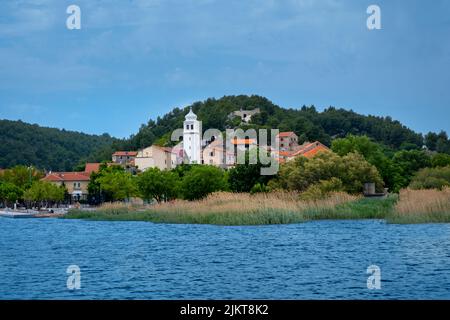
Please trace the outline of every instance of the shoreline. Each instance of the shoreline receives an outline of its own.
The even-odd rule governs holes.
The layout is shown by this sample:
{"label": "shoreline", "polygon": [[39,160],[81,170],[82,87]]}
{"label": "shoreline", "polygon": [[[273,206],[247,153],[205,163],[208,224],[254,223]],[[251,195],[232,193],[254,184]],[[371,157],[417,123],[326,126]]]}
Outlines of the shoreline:
{"label": "shoreline", "polygon": [[182,208],[186,203],[176,204],[160,204],[145,208],[141,208],[130,206],[116,206],[101,208],[94,210],[71,209],[62,219],[78,219],[100,221],[143,221],[157,223],[180,224],[202,224],[228,226],[245,226],[291,224],[320,220],[364,220],[379,219],[391,224],[414,224],[437,223],[450,223],[450,211],[438,212],[399,214],[398,209],[399,198],[395,194],[382,199],[364,198],[348,199],[332,204],[336,199],[326,204],[319,202],[304,206],[297,209],[287,206],[278,208],[274,203],[271,208],[262,202],[259,207],[251,207],[247,209],[243,203],[238,203],[237,208],[224,208],[219,206],[220,201],[209,199],[190,204],[192,208]]}

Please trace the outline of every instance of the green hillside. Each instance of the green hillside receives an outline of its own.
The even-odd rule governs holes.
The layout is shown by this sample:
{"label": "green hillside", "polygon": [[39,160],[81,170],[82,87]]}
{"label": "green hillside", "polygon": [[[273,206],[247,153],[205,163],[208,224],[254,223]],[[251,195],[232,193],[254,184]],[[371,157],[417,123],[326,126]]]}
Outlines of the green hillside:
{"label": "green hillside", "polygon": [[[346,136],[347,134],[366,135],[378,142],[394,149],[409,148],[420,148],[423,144],[423,136],[406,127],[399,122],[388,117],[367,116],[358,114],[352,111],[330,107],[322,112],[318,112],[313,106],[296,109],[285,109],[274,104],[266,98],[258,96],[241,96],[228,96],[218,99],[208,99],[203,102],[197,102],[192,105],[193,110],[203,122],[203,129],[214,128],[223,130],[227,127],[239,126],[239,121],[228,119],[228,114],[235,110],[260,108],[261,113],[253,117],[250,126],[257,128],[263,127],[280,129],[280,131],[295,131],[301,141],[312,140],[318,140],[329,146],[333,138]],[[176,128],[182,128],[182,123],[189,106],[183,109],[176,108],[162,117],[150,121],[141,127],[137,134],[132,136],[126,141],[122,143],[121,147],[136,149],[156,143],[167,143],[169,134]]]}
{"label": "green hillside", "polygon": [[[389,117],[368,116],[359,114],[354,111],[330,107],[320,112],[313,106],[305,106],[295,109],[286,109],[276,105],[266,98],[259,96],[225,96],[219,99],[210,98],[205,101],[192,104],[193,110],[203,123],[203,129],[214,128],[221,130],[238,127],[247,128],[277,128],[281,131],[294,131],[300,137],[300,142],[318,140],[330,147],[332,140],[349,134],[366,135],[390,151],[418,149],[425,143],[430,150],[450,154],[450,141],[445,132],[427,134],[425,137]],[[112,152],[119,150],[135,150],[155,144],[170,145],[170,135],[176,128],[182,128],[182,124],[189,107],[183,109],[175,108],[163,116],[142,125],[138,132],[127,139],[120,140],[113,138],[106,134],[100,136],[43,127],[18,121],[0,120],[0,168],[7,168],[19,164],[27,165],[32,164],[42,169],[53,170],[72,170],[86,161],[97,161],[110,160]],[[241,126],[239,118],[229,119],[229,113],[241,109],[259,108],[261,113],[252,117],[251,124]]]}
{"label": "green hillside", "polygon": [[51,128],[41,127],[35,124],[28,124],[21,121],[0,120],[0,168],[8,168],[19,164],[26,165],[32,165],[42,169],[58,171],[66,171],[71,170],[78,164],[83,161],[88,160],[94,161],[99,160],[105,156],[97,154],[98,150],[103,150],[111,146],[114,140],[113,138],[106,134],[99,136]]}

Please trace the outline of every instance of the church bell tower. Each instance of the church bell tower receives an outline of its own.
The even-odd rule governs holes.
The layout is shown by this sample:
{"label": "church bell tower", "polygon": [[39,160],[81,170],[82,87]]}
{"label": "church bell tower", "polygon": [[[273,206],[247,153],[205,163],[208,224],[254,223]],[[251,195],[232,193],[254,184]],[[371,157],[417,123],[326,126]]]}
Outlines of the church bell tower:
{"label": "church bell tower", "polygon": [[201,121],[197,121],[197,116],[193,112],[191,107],[189,113],[185,116],[185,120],[183,124],[183,147],[188,160],[188,164],[201,164],[201,137],[200,135],[202,130],[201,125]]}

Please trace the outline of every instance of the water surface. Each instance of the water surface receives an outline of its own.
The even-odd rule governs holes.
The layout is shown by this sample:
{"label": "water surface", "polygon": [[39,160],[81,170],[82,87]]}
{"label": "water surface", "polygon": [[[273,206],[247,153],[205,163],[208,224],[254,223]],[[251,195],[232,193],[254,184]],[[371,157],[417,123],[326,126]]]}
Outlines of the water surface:
{"label": "water surface", "polygon": [[[16,219],[0,218],[0,299],[337,299],[450,299],[450,224],[391,225],[379,220],[353,221],[321,221],[290,225],[231,227],[203,225],[176,225],[141,222],[113,222],[49,219]],[[374,264],[381,268],[381,290],[367,290],[367,267]],[[70,265],[78,265],[81,270],[81,290],[68,290],[66,269]]]}

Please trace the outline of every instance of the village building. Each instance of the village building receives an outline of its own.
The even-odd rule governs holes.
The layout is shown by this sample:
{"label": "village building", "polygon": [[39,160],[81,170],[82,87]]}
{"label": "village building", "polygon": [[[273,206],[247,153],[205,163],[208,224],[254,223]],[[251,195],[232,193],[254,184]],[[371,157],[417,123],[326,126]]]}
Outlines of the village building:
{"label": "village building", "polygon": [[116,152],[112,154],[112,162],[117,164],[126,165],[134,165],[134,161],[137,155],[137,152],[135,151],[116,151]]}
{"label": "village building", "polygon": [[100,163],[87,163],[85,167],[85,171],[81,172],[50,172],[40,181],[44,181],[52,183],[58,186],[65,186],[71,198],[71,200],[76,202],[81,201],[86,201],[88,196],[88,185],[90,180],[90,176],[92,172],[98,172],[100,167]]}
{"label": "village building", "polygon": [[[113,162],[121,164],[124,163],[131,163],[134,168],[140,171],[144,171],[150,168],[158,168],[161,170],[170,170],[183,163],[194,164],[214,165],[223,168],[230,168],[236,165],[238,155],[258,147],[258,143],[257,139],[248,137],[243,138],[235,136],[228,141],[223,141],[214,137],[208,140],[202,140],[202,122],[197,119],[197,116],[191,108],[186,115],[183,124],[183,140],[172,148],[153,145],[135,152],[129,151],[120,151],[113,154]],[[279,146],[279,150],[274,150],[269,146],[263,147],[268,150],[275,159],[282,163],[293,159],[298,156],[311,157],[321,150],[329,150],[326,146],[317,141],[312,143],[306,142],[301,145],[298,144],[298,136],[292,131],[287,132],[280,132],[277,136],[277,142]],[[245,120],[252,115],[259,113],[259,109],[249,110],[234,111],[233,115],[242,116]]]}
{"label": "village building", "polygon": [[172,149],[167,147],[163,147],[155,145],[139,150],[134,160],[134,164],[137,169],[141,171],[145,171],[149,168],[159,168],[160,170],[173,169],[176,165],[176,158],[172,154]]}
{"label": "village building", "polygon": [[228,115],[229,118],[240,117],[242,122],[247,123],[249,123],[250,122],[253,115],[261,113],[259,108],[257,108],[250,110],[243,110],[242,108],[238,111],[234,111]]}
{"label": "village building", "polygon": [[294,132],[290,131],[291,132],[280,132],[277,136],[278,143],[280,151],[293,151],[298,148],[298,137]]}
{"label": "village building", "polygon": [[192,109],[190,109],[189,113],[185,116],[185,120],[183,124],[183,147],[189,164],[201,164],[201,135],[202,131],[201,122],[197,120],[197,115],[193,113]]}
{"label": "village building", "polygon": [[226,151],[223,141],[219,140],[215,140],[206,146],[203,150],[202,155],[203,155],[202,160],[202,164],[218,166],[218,167],[227,168],[234,166],[235,162],[235,152]]}
{"label": "village building", "polygon": [[85,172],[90,175],[93,172],[97,172],[101,169],[100,168],[101,163],[86,163],[85,168]]}
{"label": "village building", "polygon": [[313,142],[306,142],[296,148],[292,152],[291,150],[285,151],[280,150],[276,156],[279,159],[280,163],[284,163],[284,162],[292,160],[299,156],[303,156],[307,158],[311,158],[320,152],[328,152],[332,151],[329,148],[318,141]]}

